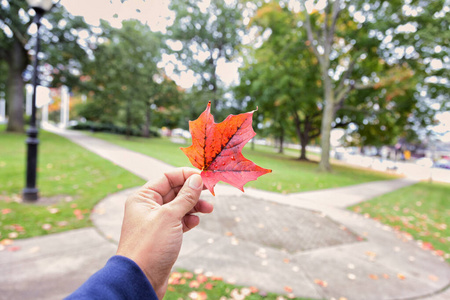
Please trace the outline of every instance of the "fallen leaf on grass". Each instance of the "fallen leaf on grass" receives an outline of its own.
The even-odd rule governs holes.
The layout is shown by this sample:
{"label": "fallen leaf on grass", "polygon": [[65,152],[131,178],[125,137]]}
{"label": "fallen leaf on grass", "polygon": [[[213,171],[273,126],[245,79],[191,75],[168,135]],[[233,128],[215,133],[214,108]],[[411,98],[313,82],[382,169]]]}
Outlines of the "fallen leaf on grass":
{"label": "fallen leaf on grass", "polygon": [[10,232],[8,235],[8,237],[12,239],[17,238],[19,234],[16,232]]}
{"label": "fallen leaf on grass", "polygon": [[188,157],[193,166],[201,170],[201,175],[204,184],[214,196],[214,186],[220,181],[226,182],[243,191],[243,187],[247,182],[258,179],[258,177],[271,172],[271,170],[260,167],[244,157],[241,152],[245,144],[256,135],[252,127],[252,121],[253,111],[237,115],[229,115],[222,123],[214,123],[214,117],[210,112],[211,103],[209,102],[205,111],[201,114],[197,120],[189,122],[189,126],[192,137],[192,145],[186,148],[180,148]]}
{"label": "fallen leaf on grass", "polygon": [[52,225],[50,224],[46,224],[48,223],[42,225],[42,229],[47,230],[47,231],[51,229],[52,227]]}
{"label": "fallen leaf on grass", "polygon": [[203,283],[207,281],[207,277],[205,275],[201,274],[200,273],[197,277],[197,281],[200,283]]}
{"label": "fallen leaf on grass", "polygon": [[428,242],[424,242],[423,244],[422,242],[422,248],[425,250],[433,250],[434,248],[432,244]]}
{"label": "fallen leaf on grass", "polygon": [[81,210],[79,209],[75,209],[73,212],[76,217],[78,220],[82,220],[84,217],[84,216]]}
{"label": "fallen leaf on grass", "polygon": [[189,293],[188,295],[190,299],[195,300],[203,300],[207,299],[207,295],[206,293],[202,291],[203,292],[194,292],[196,291]]}
{"label": "fallen leaf on grass", "polygon": [[211,283],[206,283],[204,287],[205,289],[210,290],[214,287],[213,286]]}
{"label": "fallen leaf on grass", "polygon": [[3,215],[5,215],[11,213],[12,210],[8,208],[4,208],[6,209],[2,209],[1,211]]}

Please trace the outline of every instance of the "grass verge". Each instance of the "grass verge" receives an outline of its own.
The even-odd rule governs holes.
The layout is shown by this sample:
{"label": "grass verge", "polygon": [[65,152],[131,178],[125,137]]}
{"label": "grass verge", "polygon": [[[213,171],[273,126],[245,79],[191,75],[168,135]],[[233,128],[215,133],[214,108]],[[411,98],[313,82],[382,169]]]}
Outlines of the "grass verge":
{"label": "grass verge", "polygon": [[450,191],[450,185],[446,184],[422,182],[411,186],[406,187],[355,206],[349,208],[357,213],[367,214],[371,217],[398,230],[406,233],[416,240],[420,242],[423,248],[432,251],[436,254],[445,258],[450,264],[450,203],[449,199]]}
{"label": "grass verge", "polygon": [[[256,181],[249,182],[246,186],[269,191],[284,193],[289,193],[346,186],[372,181],[393,179],[398,177],[393,175],[366,169],[347,167],[348,166],[333,165],[333,173],[321,173],[317,171],[317,163],[312,161],[299,161],[291,156],[277,153],[275,148],[263,146],[256,146],[255,150],[251,150],[250,146],[246,146],[243,151],[244,156],[262,167],[272,169],[272,173],[262,176]],[[156,138],[150,139],[134,137],[126,139],[122,136],[105,133],[95,133],[91,135],[123,147],[155,158],[167,163],[178,167],[185,166],[191,166],[189,160],[179,148],[188,146],[191,144],[176,144],[165,138]]]}
{"label": "grass verge", "polygon": [[286,295],[283,296],[272,293],[268,293],[260,291],[255,287],[244,287],[236,286],[232,284],[224,282],[222,277],[210,276],[200,273],[195,274],[184,270],[179,270],[179,271],[171,273],[168,289],[164,299],[168,300],[191,299],[203,300],[206,299],[235,299],[258,300],[262,299],[273,300],[285,300],[289,299],[300,300],[306,300],[311,298],[296,298],[292,293],[292,288],[287,286],[283,288],[286,290]]}
{"label": "grass verge", "polygon": [[10,239],[30,237],[59,232],[66,230],[91,226],[89,215],[94,205],[109,194],[119,190],[144,184],[144,180],[104,159],[59,136],[43,131],[39,135],[40,142],[38,150],[38,175],[37,184],[41,198],[35,203],[21,203],[21,193],[25,184],[26,138],[24,134],[5,133],[3,125],[0,130],[0,241],[6,240],[3,244],[10,243]]}

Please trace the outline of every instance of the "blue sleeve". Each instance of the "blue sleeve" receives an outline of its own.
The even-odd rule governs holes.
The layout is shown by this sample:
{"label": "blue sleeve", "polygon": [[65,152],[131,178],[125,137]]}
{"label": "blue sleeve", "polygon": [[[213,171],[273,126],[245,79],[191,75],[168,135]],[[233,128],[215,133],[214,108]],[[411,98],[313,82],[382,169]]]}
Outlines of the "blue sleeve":
{"label": "blue sleeve", "polygon": [[81,286],[73,293],[66,298],[67,300],[82,299],[143,299],[158,300],[158,299],[149,281],[143,272],[135,262],[125,257],[116,255],[110,258],[104,267],[93,275]]}

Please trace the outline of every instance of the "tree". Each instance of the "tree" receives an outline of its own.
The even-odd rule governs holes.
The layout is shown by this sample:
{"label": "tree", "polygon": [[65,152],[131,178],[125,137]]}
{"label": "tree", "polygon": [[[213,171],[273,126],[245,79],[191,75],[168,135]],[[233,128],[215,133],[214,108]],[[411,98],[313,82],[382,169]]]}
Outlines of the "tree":
{"label": "tree", "polygon": [[227,62],[231,60],[237,52],[235,47],[241,43],[241,36],[244,29],[241,12],[243,7],[241,1],[236,1],[232,2],[213,0],[206,6],[202,3],[192,0],[187,1],[181,0],[173,0],[170,6],[171,10],[175,11],[176,15],[173,25],[169,27],[167,32],[169,43],[179,41],[182,45],[181,49],[174,48],[171,52],[175,54],[177,60],[181,61],[184,66],[193,71],[199,82],[197,89],[202,91],[203,95],[207,94],[212,103],[212,110],[221,109],[223,105],[220,100],[223,99],[223,87],[218,76],[217,69],[220,61]]}
{"label": "tree", "polygon": [[102,23],[104,42],[98,45],[93,54],[95,58],[89,63],[85,65],[84,71],[87,77],[86,85],[93,95],[94,101],[90,104],[93,109],[99,107],[99,116],[90,116],[102,122],[115,123],[119,120],[125,124],[127,137],[130,135],[133,127],[140,127],[144,136],[149,136],[149,128],[151,124],[152,110],[156,109],[161,106],[168,106],[178,100],[178,90],[174,82],[164,76],[156,66],[160,58],[161,35],[151,31],[149,27],[135,20],[123,21],[121,29],[114,28],[105,22]]}
{"label": "tree", "polygon": [[[35,41],[31,38],[28,29],[32,21],[34,11],[28,7],[25,1],[1,1],[0,6],[0,60],[6,62],[8,71],[6,86],[6,94],[9,119],[7,131],[24,132],[24,90],[25,80],[23,74],[28,77],[26,70],[30,63],[28,50]],[[80,66],[75,62],[84,58],[86,54],[77,35],[80,30],[89,30],[81,17],[72,17],[58,2],[45,17],[52,27],[51,31],[44,27],[42,37],[44,58],[48,61],[59,61],[51,67],[51,73],[41,76],[41,81],[52,81],[55,74],[66,74],[65,78],[59,76],[64,81],[68,74],[76,75],[74,68]]]}
{"label": "tree", "polygon": [[261,7],[257,12],[251,24],[259,27],[260,33],[267,31],[271,34],[255,51],[246,67],[241,70],[241,86],[239,90],[241,94],[251,95],[252,103],[260,107],[263,112],[269,119],[269,125],[282,144],[286,133],[294,132],[301,146],[301,150],[299,159],[306,160],[306,148],[310,140],[320,135],[321,98],[321,88],[317,60],[305,44],[306,35],[304,31],[297,30],[298,16],[274,1]]}
{"label": "tree", "polygon": [[[371,146],[380,147],[384,145],[391,145],[395,144],[399,137],[404,137],[407,131],[411,129],[412,123],[411,116],[416,107],[417,101],[413,96],[416,90],[417,80],[412,70],[406,66],[396,66],[385,70],[386,74],[383,75],[384,80],[379,82],[371,89],[358,90],[350,93],[346,101],[337,112],[337,120],[343,119],[354,125],[349,134],[357,139],[356,145],[361,147],[366,146]],[[385,71],[378,70],[379,75]],[[355,74],[359,73],[357,69]]]}
{"label": "tree", "polygon": [[[321,67],[321,74],[324,91],[324,109],[322,121],[322,137],[321,141],[322,149],[320,169],[326,171],[330,170],[329,158],[330,142],[330,132],[336,112],[343,107],[351,92],[361,89],[373,89],[378,82],[386,81],[382,77],[390,74],[385,70],[406,63],[414,72],[414,81],[419,82],[429,75],[423,76],[422,70],[427,70],[427,57],[432,56],[436,49],[427,46],[437,46],[435,42],[429,42],[430,37],[425,38],[423,34],[432,32],[436,33],[448,27],[448,22],[443,19],[449,14],[443,9],[445,1],[439,1],[430,5],[425,1],[412,1],[408,3],[401,1],[354,1],[328,0],[324,9],[319,11],[315,10],[310,13],[305,13],[304,25],[308,34],[309,45],[318,59]],[[448,40],[448,34],[443,34],[444,38],[438,38],[437,44]],[[307,12],[305,1],[301,0],[303,12]],[[380,73],[375,72],[380,64],[385,66]],[[409,38],[414,30],[418,32],[413,39]],[[408,30],[400,27],[405,23],[410,26]],[[409,48],[410,40],[416,40],[413,47]],[[417,99],[419,84],[413,96]],[[359,68],[363,65],[371,65],[371,68]],[[358,68],[367,73],[356,72]],[[438,21],[428,22],[437,17]]]}

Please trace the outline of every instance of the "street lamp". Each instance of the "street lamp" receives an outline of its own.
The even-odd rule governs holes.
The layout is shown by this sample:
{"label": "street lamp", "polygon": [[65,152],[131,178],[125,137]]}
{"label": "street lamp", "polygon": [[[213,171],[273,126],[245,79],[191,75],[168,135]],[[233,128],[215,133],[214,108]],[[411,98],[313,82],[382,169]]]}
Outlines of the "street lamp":
{"label": "street lamp", "polygon": [[24,201],[36,201],[38,198],[38,190],[36,186],[37,155],[37,150],[39,142],[38,137],[38,130],[36,126],[36,92],[38,77],[38,69],[37,71],[39,60],[38,55],[40,51],[40,35],[39,30],[41,25],[40,21],[42,17],[53,5],[52,0],[26,0],[30,7],[34,9],[35,13],[33,21],[37,25],[36,37],[36,41],[34,59],[32,85],[33,83],[32,108],[30,126],[27,132],[28,137],[26,141],[27,145],[27,163],[26,182],[26,186],[23,190],[23,197]]}

